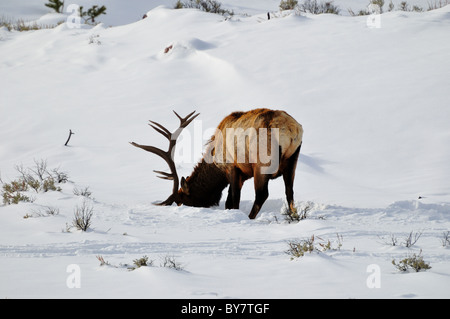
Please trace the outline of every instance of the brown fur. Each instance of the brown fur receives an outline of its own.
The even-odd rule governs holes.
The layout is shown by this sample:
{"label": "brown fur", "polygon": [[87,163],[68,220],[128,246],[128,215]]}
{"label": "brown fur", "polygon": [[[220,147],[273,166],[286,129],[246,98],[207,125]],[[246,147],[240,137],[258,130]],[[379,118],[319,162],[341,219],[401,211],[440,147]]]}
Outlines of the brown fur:
{"label": "brown fur", "polygon": [[[219,134],[212,137],[204,157],[187,179],[182,179],[176,203],[192,206],[207,207],[219,204],[223,189],[230,184],[226,205],[226,209],[238,209],[239,205],[241,188],[246,180],[253,177],[255,188],[255,202],[249,216],[251,219],[255,218],[268,196],[268,183],[270,179],[276,178],[282,175],[285,183],[287,200],[291,210],[293,210],[293,183],[295,175],[295,170],[302,140],[303,131],[302,126],[284,111],[264,109],[257,109],[246,112],[234,112],[223,119],[217,128]],[[263,174],[262,170],[266,164],[262,163],[260,157],[251,159],[249,147],[251,138],[240,133],[233,136],[227,135],[227,129],[243,130],[254,129],[257,133],[260,128],[268,129],[268,146],[267,154],[274,160],[278,160],[279,164],[276,170],[270,174]],[[275,159],[275,154],[270,152],[270,142],[274,139],[278,148],[279,158]],[[240,151],[245,151],[245,161],[239,162],[236,155]],[[278,138],[270,134],[271,127],[279,130]],[[225,161],[227,155],[234,159],[233,163]],[[245,145],[245,150],[241,150],[242,145]],[[258,141],[258,147],[262,147]],[[241,144],[236,141],[241,140]]]}

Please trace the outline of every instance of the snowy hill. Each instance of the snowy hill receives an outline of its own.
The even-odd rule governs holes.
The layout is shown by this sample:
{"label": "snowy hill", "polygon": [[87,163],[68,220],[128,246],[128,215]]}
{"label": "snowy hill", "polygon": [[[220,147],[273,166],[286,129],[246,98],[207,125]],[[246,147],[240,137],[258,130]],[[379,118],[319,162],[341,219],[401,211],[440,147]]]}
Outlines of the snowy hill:
{"label": "snowy hill", "polygon": [[[450,231],[450,126],[449,53],[450,6],[423,13],[394,11],[380,15],[380,28],[369,28],[366,17],[277,13],[278,1],[260,1],[222,1],[226,7],[241,13],[230,18],[191,9],[175,10],[164,1],[133,1],[133,6],[123,7],[122,1],[105,1],[108,10],[101,25],[72,28],[65,22],[52,29],[20,32],[0,28],[0,176],[4,185],[20,176],[15,166],[32,167],[42,159],[51,167],[68,173],[69,181],[59,185],[60,191],[43,192],[27,191],[33,202],[0,206],[0,298],[98,298],[308,298],[312,297],[363,298],[449,298],[450,259],[449,246],[442,243],[445,233]],[[218,208],[160,207],[151,204],[170,195],[171,183],[157,179],[152,170],[166,170],[166,164],[155,156],[130,146],[130,141],[166,148],[166,141],[146,124],[150,119],[174,129],[179,122],[171,110],[185,115],[196,109],[201,115],[189,126],[177,152],[178,174],[188,176],[202,154],[202,148],[214,127],[230,112],[261,107],[287,110],[306,130],[295,181],[295,198],[299,208],[309,207],[309,217],[297,223],[287,223],[282,215],[285,195],[282,179],[269,183],[269,198],[255,221],[247,220],[254,196],[252,180],[244,185],[240,210],[225,211],[223,201]],[[49,12],[43,3],[23,0],[14,3],[0,1],[0,15],[37,20]],[[88,202],[94,211],[91,228],[84,232],[70,228],[75,210],[85,199],[73,192],[88,187],[92,194]],[[288,241],[309,239],[314,235],[318,249],[329,240],[333,249],[312,253],[291,261],[286,253]],[[427,271],[400,273],[392,263],[414,254],[420,254],[433,267]],[[81,288],[68,288],[71,264],[81,271]],[[182,263],[183,272],[159,266],[168,255]],[[126,267],[146,255],[155,265],[130,271]],[[415,245],[407,248],[404,243],[409,234],[422,234]],[[367,280],[379,274],[380,287],[370,288]],[[44,212],[49,206],[59,210],[53,217]],[[67,146],[63,146],[71,129],[75,133]],[[101,266],[96,256],[101,256],[110,264]],[[274,12],[268,21],[266,11]]]}

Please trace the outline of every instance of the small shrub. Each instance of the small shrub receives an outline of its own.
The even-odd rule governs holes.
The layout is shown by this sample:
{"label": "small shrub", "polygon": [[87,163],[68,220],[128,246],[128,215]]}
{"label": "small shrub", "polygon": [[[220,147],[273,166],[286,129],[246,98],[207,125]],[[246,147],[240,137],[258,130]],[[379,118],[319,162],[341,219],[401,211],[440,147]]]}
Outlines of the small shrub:
{"label": "small shrub", "polygon": [[[382,14],[383,12],[383,7],[385,3],[384,0],[371,0],[369,4],[366,9],[362,9],[357,13],[355,14],[352,9],[348,9],[349,14],[352,16],[363,16],[375,14]],[[391,0],[391,2],[389,5],[389,11],[393,11],[394,6]]]}
{"label": "small shrub", "polygon": [[447,231],[443,232],[442,236],[441,241],[443,247],[449,247],[450,245],[450,231]]}
{"label": "small shrub", "polygon": [[54,181],[53,177],[49,177],[45,179],[42,184],[42,189],[44,192],[53,191],[61,191],[61,188],[56,186],[55,183],[55,179]]}
{"label": "small shrub", "polygon": [[56,186],[57,181],[64,182],[67,180],[67,173],[60,172],[56,169],[54,169],[53,172],[57,177],[56,180],[52,173],[47,170],[47,164],[45,160],[39,161],[35,160],[35,168],[24,168],[21,164],[20,166],[16,166],[16,170],[21,174],[21,180],[25,181],[30,188],[34,189],[37,193],[40,191],[48,192],[49,191],[61,191],[61,188]]}
{"label": "small shrub", "polygon": [[294,222],[298,222],[307,218],[312,208],[310,204],[306,204],[306,206],[302,208],[299,213],[297,206],[292,209],[288,206],[286,205],[283,209],[281,213],[285,218],[285,220],[289,223]]}
{"label": "small shrub", "polygon": [[75,227],[79,230],[86,231],[91,226],[91,222],[93,214],[93,208],[92,206],[88,204],[86,200],[84,200],[81,206],[77,205],[74,211],[74,216],[72,224]]}
{"label": "small shrub", "polygon": [[[428,2],[428,8],[425,10],[424,8],[417,5],[413,5],[411,8],[411,6],[407,1],[403,1],[397,6],[398,10],[408,12],[420,12],[429,11],[441,8],[449,4],[450,0],[438,0],[440,1],[435,0],[435,2]],[[394,5],[391,0],[388,9],[389,13],[390,12],[394,10]]]}
{"label": "small shrub", "polygon": [[147,257],[146,255],[138,259],[133,260],[133,262],[136,267],[135,269],[144,266],[153,266],[153,260],[151,260],[149,261],[148,255]]}
{"label": "small shrub", "polygon": [[77,196],[83,196],[87,198],[91,198],[92,193],[89,189],[89,187],[84,187],[86,188],[79,189],[75,187],[73,190],[73,194]]}
{"label": "small shrub", "polygon": [[32,22],[34,23],[27,22],[22,19],[15,20],[4,18],[6,17],[0,17],[0,27],[4,27],[9,31],[16,31],[20,32],[37,30],[46,29],[50,29],[54,28],[59,24],[55,25],[49,25],[37,24],[37,22]]}
{"label": "small shrub", "polygon": [[89,37],[89,41],[88,44],[95,44],[100,45],[101,43],[101,41],[99,39],[100,35],[99,34],[95,34],[94,36],[94,34]]}
{"label": "small shrub", "polygon": [[286,10],[294,10],[298,4],[298,1],[296,0],[282,0],[279,5],[279,7],[281,11]]}
{"label": "small shrub", "polygon": [[32,202],[32,199],[26,195],[21,193],[27,191],[29,186],[25,181],[21,179],[17,179],[9,183],[3,183],[2,188],[2,194],[3,204],[6,205],[17,204],[20,202]]}
{"label": "small shrub", "polygon": [[28,185],[24,180],[20,179],[16,180],[15,180],[8,184],[8,183],[3,184],[3,187],[4,191],[11,193],[18,192],[27,191],[28,189]]}
{"label": "small shrub", "polygon": [[310,238],[303,240],[290,241],[286,244],[288,244],[288,250],[285,251],[285,253],[291,256],[291,260],[302,257],[307,253],[318,252],[323,252],[333,250],[338,250],[342,247],[343,239],[342,235],[337,234],[337,246],[334,248],[332,243],[329,239],[325,240],[317,236],[312,235]]}
{"label": "small shrub", "polygon": [[369,15],[369,11],[367,10],[361,10],[357,13],[356,13],[350,8],[349,7],[348,12],[351,16],[360,16]]}
{"label": "small shrub", "polygon": [[15,30],[20,32],[38,30],[43,28],[44,27],[40,27],[36,22],[32,23],[26,23],[24,20],[20,19],[19,19],[13,28]]}
{"label": "small shrub", "polygon": [[[416,244],[422,234],[422,232],[415,232],[411,231],[405,238],[404,242],[400,243],[402,244],[406,247],[409,248]],[[380,237],[383,241],[384,244],[395,247],[399,245],[399,241],[396,235],[392,234],[387,238],[381,237]]]}
{"label": "small shrub", "polygon": [[47,216],[54,216],[59,215],[59,210],[58,208],[47,206],[49,207],[46,207],[44,211]]}
{"label": "small shrub", "polygon": [[181,0],[177,0],[176,4],[174,5],[174,9],[180,9],[184,8],[184,5]]}
{"label": "small shrub", "polygon": [[289,248],[288,249],[285,253],[291,256],[291,260],[302,257],[307,253],[312,253],[314,250],[314,235],[310,238],[305,240],[289,242],[288,243]]}
{"label": "small shrub", "polygon": [[390,245],[394,247],[397,246],[398,242],[398,238],[393,234],[391,234],[388,241],[387,241],[384,243]]}
{"label": "small shrub", "polygon": [[383,7],[385,3],[385,1],[383,0],[371,0],[371,5],[377,7],[379,11],[379,12],[376,13],[382,14],[383,12]]}
{"label": "small shrub", "polygon": [[417,232],[413,233],[412,230],[406,238],[404,243],[405,247],[409,248],[416,244],[420,237],[421,237],[422,233],[423,232]]}
{"label": "small shrub", "polygon": [[393,0],[391,0],[388,6],[388,12],[389,12],[393,11],[395,7],[392,1]]}
{"label": "small shrub", "polygon": [[339,15],[340,13],[340,8],[332,3],[332,1],[328,2],[326,2],[322,4],[322,13],[330,14],[334,14]]}
{"label": "small shrub", "polygon": [[100,266],[110,265],[110,263],[109,262],[104,260],[103,256],[99,255],[96,256],[96,257],[99,261],[100,262]]}
{"label": "small shrub", "polygon": [[[100,262],[100,266],[106,266],[104,265],[110,266],[116,268],[125,268],[131,271],[135,270],[141,267],[154,267],[154,260],[150,260],[148,256],[144,255],[143,257],[133,260],[133,265],[126,264],[112,265],[107,261],[101,255],[97,255],[96,258]],[[183,270],[183,269],[179,262],[176,261],[174,257],[165,256],[162,261],[159,267],[164,267],[174,269],[179,271]]]}
{"label": "small shrub", "polygon": [[202,11],[212,13],[223,15],[230,15],[230,16],[234,15],[234,12],[222,8],[222,4],[220,2],[213,0],[190,0],[183,2],[182,1],[178,0],[174,7],[175,9],[190,8],[202,10]]}
{"label": "small shrub", "polygon": [[325,14],[323,13],[332,14],[337,14],[337,16],[340,12],[340,8],[332,3],[332,1],[320,2],[320,3],[316,0],[305,0],[304,2],[298,5],[298,9],[299,11],[304,13],[319,14]]}
{"label": "small shrub", "polygon": [[173,256],[165,256],[162,261],[162,262],[161,266],[164,267],[173,269],[179,271],[183,270],[183,268],[181,264],[177,261],[175,259]]}
{"label": "small shrub", "polygon": [[406,1],[402,1],[399,6],[399,10],[404,11],[410,11],[410,7],[408,3]]}
{"label": "small shrub", "polygon": [[450,0],[436,0],[433,2],[428,1],[428,7],[427,11],[429,11],[441,8],[449,4],[450,4]]}
{"label": "small shrub", "polygon": [[59,168],[56,168],[52,170],[52,173],[54,174],[51,174],[52,176],[58,184],[64,183],[68,182],[68,174],[65,172],[60,171]]}
{"label": "small shrub", "polygon": [[38,161],[39,160],[34,160],[35,164],[35,167],[30,169],[42,182],[45,178],[45,175],[48,174],[47,171],[47,162],[46,160],[42,160]]}
{"label": "small shrub", "polygon": [[[2,197],[4,205],[18,204],[21,202],[33,202],[33,199],[19,192],[11,192],[7,190],[5,192],[5,185],[3,185]],[[6,184],[6,189],[8,189],[8,184]]]}
{"label": "small shrub", "polygon": [[417,272],[424,270],[431,269],[431,266],[423,260],[423,258],[421,255],[422,251],[420,251],[418,255],[414,254],[412,256],[404,258],[397,263],[396,263],[395,259],[392,260],[392,264],[399,270],[405,272],[411,269],[415,270]]}
{"label": "small shrub", "polygon": [[414,12],[422,12],[424,11],[423,8],[416,5],[410,6],[407,1],[402,1],[398,6],[398,10],[408,12],[416,11]]}
{"label": "small shrub", "polygon": [[339,233],[336,233],[337,239],[337,248],[335,249],[340,250],[341,246],[342,248],[343,242],[343,236],[338,234]]}
{"label": "small shrub", "polygon": [[58,213],[60,213],[58,208],[49,206],[47,206],[41,209],[35,210],[32,211],[32,215],[27,214],[23,217],[25,218],[34,217],[40,217],[55,216],[60,214]]}

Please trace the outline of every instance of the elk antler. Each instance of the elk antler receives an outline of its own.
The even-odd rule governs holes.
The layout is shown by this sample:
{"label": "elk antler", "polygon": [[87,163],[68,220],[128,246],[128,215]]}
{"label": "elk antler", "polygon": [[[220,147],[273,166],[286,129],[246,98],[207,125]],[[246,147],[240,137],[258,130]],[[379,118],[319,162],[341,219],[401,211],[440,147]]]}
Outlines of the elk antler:
{"label": "elk antler", "polygon": [[150,126],[169,140],[169,147],[167,151],[162,150],[153,146],[142,145],[132,142],[130,144],[157,155],[164,159],[168,165],[171,173],[168,173],[154,170],[153,171],[163,176],[157,176],[160,178],[169,180],[173,180],[173,188],[172,193],[165,201],[158,204],[163,206],[170,205],[175,201],[178,194],[179,183],[179,179],[177,173],[175,164],[173,159],[173,155],[175,148],[176,143],[179,136],[182,130],[190,124],[200,113],[192,116],[196,111],[194,111],[183,118],[173,111],[180,121],[180,126],[176,131],[172,133],[159,123],[150,120]]}

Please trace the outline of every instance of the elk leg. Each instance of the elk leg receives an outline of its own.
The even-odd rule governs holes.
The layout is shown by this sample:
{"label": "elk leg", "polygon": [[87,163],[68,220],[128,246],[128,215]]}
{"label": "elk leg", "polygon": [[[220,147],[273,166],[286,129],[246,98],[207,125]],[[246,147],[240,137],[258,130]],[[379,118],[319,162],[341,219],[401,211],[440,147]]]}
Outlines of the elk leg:
{"label": "elk leg", "polygon": [[243,184],[242,180],[242,176],[238,168],[232,168],[229,174],[229,178],[230,184],[228,192],[228,196],[226,202],[226,209],[239,209],[241,190]]}
{"label": "elk leg", "polygon": [[289,209],[289,212],[292,213],[295,211],[294,202],[294,196],[293,185],[295,176],[295,172],[300,151],[301,145],[300,145],[294,154],[288,159],[288,163],[283,172],[283,177],[285,185],[285,189],[286,197]]}
{"label": "elk leg", "polygon": [[285,189],[286,197],[289,209],[289,213],[291,213],[291,214],[295,211],[294,204],[294,196],[293,187],[294,175],[289,172],[285,172],[284,174],[283,172],[283,177],[285,185]]}
{"label": "elk leg", "polygon": [[232,193],[232,188],[231,183],[228,189],[228,194],[227,199],[225,205],[225,209],[232,209],[232,198],[233,200]]}
{"label": "elk leg", "polygon": [[269,195],[268,188],[268,184],[269,180],[268,175],[260,174],[255,174],[254,178],[255,186],[255,201],[251,211],[248,218],[252,219],[256,218],[256,217],[260,210],[262,206],[268,197]]}

